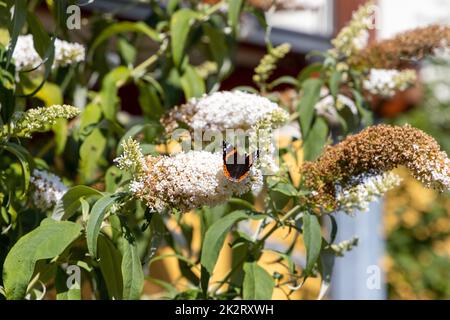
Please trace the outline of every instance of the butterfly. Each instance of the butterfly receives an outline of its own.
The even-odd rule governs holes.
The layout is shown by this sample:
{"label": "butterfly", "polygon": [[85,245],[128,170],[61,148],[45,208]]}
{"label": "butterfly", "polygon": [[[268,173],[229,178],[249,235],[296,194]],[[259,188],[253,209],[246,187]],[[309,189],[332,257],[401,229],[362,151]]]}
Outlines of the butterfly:
{"label": "butterfly", "polygon": [[237,149],[230,144],[224,140],[223,143],[223,169],[224,173],[228,180],[235,182],[240,182],[246,178],[249,175],[250,169],[259,155],[259,150],[256,151],[250,154],[238,154]]}

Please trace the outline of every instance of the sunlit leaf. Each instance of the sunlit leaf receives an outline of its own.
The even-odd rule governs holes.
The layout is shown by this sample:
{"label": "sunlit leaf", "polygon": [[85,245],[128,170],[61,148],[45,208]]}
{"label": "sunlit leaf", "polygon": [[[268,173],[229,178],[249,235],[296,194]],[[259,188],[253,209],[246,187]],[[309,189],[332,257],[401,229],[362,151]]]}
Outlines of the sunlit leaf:
{"label": "sunlit leaf", "polygon": [[321,228],[318,220],[316,216],[311,214],[306,213],[303,217],[303,232],[304,242],[306,249],[307,259],[306,266],[304,272],[307,275],[311,274],[313,268],[319,257],[322,243]]}
{"label": "sunlit leaf", "polygon": [[272,298],[273,291],[274,287],[274,281],[270,274],[264,269],[257,264],[257,262],[246,262],[243,268],[244,272],[243,289],[243,300],[268,300]]}
{"label": "sunlit leaf", "polygon": [[206,269],[210,274],[212,274],[219,255],[219,253],[223,246],[226,235],[233,224],[248,217],[245,211],[235,211],[216,221],[206,232],[201,256],[201,263]]}
{"label": "sunlit leaf", "polygon": [[143,22],[130,22],[127,21],[123,22],[115,23],[104,29],[95,40],[92,45],[90,49],[91,53],[92,54],[100,44],[115,35],[127,32],[133,32],[140,33],[144,34],[154,41],[160,41],[160,37],[157,31],[153,30],[153,29]]}
{"label": "sunlit leaf", "polygon": [[144,276],[142,267],[137,248],[135,243],[131,243],[123,237],[120,241],[120,249],[122,253],[122,266],[121,264],[123,283],[123,299],[128,300],[134,300],[139,299],[142,292],[143,287],[144,283]]}
{"label": "sunlit leaf", "polygon": [[123,289],[122,268],[121,270],[122,261],[122,257],[120,252],[109,239],[105,236],[98,236],[98,252],[99,264],[102,275],[106,285],[110,298],[115,299],[122,299]]}
{"label": "sunlit leaf", "polygon": [[96,129],[85,139],[80,148],[80,170],[81,180],[85,182],[90,182],[94,180],[97,168],[104,151],[106,147],[106,139],[103,135],[99,129]]}
{"label": "sunlit leaf", "polygon": [[315,121],[306,140],[304,140],[303,145],[304,159],[307,161],[313,161],[321,154],[324,147],[328,139],[329,134],[329,130],[328,126],[326,122],[323,118],[318,117]]}
{"label": "sunlit leaf", "polygon": [[58,202],[55,207],[53,211],[52,218],[56,220],[65,220],[71,217],[81,206],[80,199],[89,197],[94,196],[101,196],[102,194],[101,192],[88,186],[79,185],[73,187],[68,190]]}
{"label": "sunlit leaf", "polygon": [[106,195],[96,201],[91,210],[87,224],[86,233],[86,238],[88,250],[91,256],[95,258],[97,257],[97,239],[99,235],[102,222],[110,206],[114,203],[115,199],[114,195]]}
{"label": "sunlit leaf", "polygon": [[309,79],[304,81],[302,85],[303,94],[298,105],[299,120],[301,129],[302,136],[304,139],[308,136],[313,120],[315,112],[315,106],[318,101],[320,97],[320,93],[323,83],[320,79]]}
{"label": "sunlit leaf", "polygon": [[51,219],[45,219],[37,228],[24,236],[17,242],[9,252],[3,267],[3,280],[7,299],[23,299],[26,293],[28,284],[33,275],[35,265],[37,261],[44,259],[50,259],[61,254],[70,244],[80,236],[82,228],[81,225],[69,221],[58,222]]}
{"label": "sunlit leaf", "polygon": [[171,38],[171,47],[172,51],[173,59],[175,66],[179,67],[181,64],[185,49],[187,45],[188,38],[189,32],[191,28],[191,24],[198,13],[189,9],[181,9],[173,14],[171,18],[170,24]]}
{"label": "sunlit leaf", "polygon": [[194,97],[201,97],[205,92],[205,85],[204,81],[193,67],[189,65],[186,68],[184,73],[181,77],[180,82],[181,80],[181,85],[185,94],[185,97],[187,100]]}

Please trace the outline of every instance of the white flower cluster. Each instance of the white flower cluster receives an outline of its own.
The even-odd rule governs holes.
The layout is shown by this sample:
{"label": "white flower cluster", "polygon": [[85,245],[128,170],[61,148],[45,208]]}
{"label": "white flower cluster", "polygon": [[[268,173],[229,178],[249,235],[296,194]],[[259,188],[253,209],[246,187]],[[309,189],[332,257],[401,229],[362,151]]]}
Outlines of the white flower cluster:
{"label": "white flower cluster", "polygon": [[428,188],[432,188],[437,190],[446,191],[450,190],[450,160],[447,155],[445,151],[440,151],[438,155],[427,156],[421,148],[415,144],[412,145],[415,155],[415,161],[410,164],[410,170],[414,170],[421,173],[427,173],[422,176],[421,182]]}
{"label": "white flower cluster", "polygon": [[160,212],[166,209],[175,209],[185,212],[203,206],[214,206],[225,202],[234,194],[240,195],[262,184],[261,174],[257,169],[252,168],[249,176],[240,182],[233,182],[227,179],[223,171],[223,160],[221,154],[202,151],[192,151],[185,153],[179,153],[173,156],[147,157],[147,171],[143,176],[131,183],[130,190],[136,197],[144,201],[150,209]]}
{"label": "white flower cluster", "polygon": [[[427,61],[423,65],[420,71],[420,78],[432,95],[433,99],[437,99],[438,103],[445,104],[450,104],[450,80],[449,76],[450,70],[450,47],[444,46],[434,50],[433,56]],[[446,115],[440,114],[439,117],[445,116]]]}
{"label": "white flower cluster", "polygon": [[330,245],[330,249],[333,251],[336,256],[344,256],[345,252],[347,252],[351,251],[354,247],[358,245],[359,239],[359,238],[355,236],[348,240],[344,240],[339,243]]}
{"label": "white flower cluster", "polygon": [[336,188],[336,198],[338,205],[338,210],[344,211],[345,213],[350,214],[355,210],[366,211],[368,210],[368,206],[371,202],[375,201],[391,189],[399,185],[401,181],[399,176],[391,172],[387,173],[383,173],[379,175],[369,175],[365,174],[357,177],[350,183],[350,187],[342,187],[338,185]]}
{"label": "white flower cluster", "polygon": [[355,102],[347,96],[340,94],[337,95],[336,99],[331,95],[329,94],[327,89],[322,91],[321,95],[324,96],[315,106],[315,110],[318,115],[322,116],[332,123],[339,123],[339,118],[338,111],[345,109],[343,108],[348,108],[352,114],[357,114],[358,112]]}
{"label": "white flower cluster", "polygon": [[[13,58],[17,71],[32,70],[39,67],[43,61],[35,49],[32,34],[19,36],[13,53]],[[64,40],[55,39],[55,52],[54,61],[52,67],[54,68],[84,61],[85,57],[85,48],[81,44],[68,42]]]}
{"label": "white flower cluster", "polygon": [[414,83],[417,77],[415,70],[406,70],[400,71],[393,69],[371,69],[368,78],[364,80],[363,85],[364,89],[368,91],[372,94],[387,97],[391,97],[395,95],[396,91],[401,91],[405,90]]}
{"label": "white flower cluster", "polygon": [[275,151],[272,130],[284,124],[289,119],[289,114],[275,103],[264,97],[254,94],[238,91],[220,91],[198,98],[193,98],[187,103],[171,111],[167,117],[162,119],[166,129],[170,132],[177,127],[177,123],[183,123],[191,129],[195,131],[203,131],[211,133],[243,135],[249,137],[251,142],[250,150],[260,149],[260,156],[256,164],[265,170],[264,174],[272,174],[279,170],[274,157]]}
{"label": "white flower cluster", "polygon": [[52,208],[63,196],[67,190],[67,187],[64,185],[59,177],[49,172],[35,169],[30,179],[30,182],[33,186],[31,197],[34,205],[38,208],[45,211]]}
{"label": "white flower cluster", "polygon": [[79,43],[73,42],[72,43],[64,40],[55,39],[55,59],[53,67],[61,66],[65,66],[76,63],[83,62],[85,59],[85,47]]}
{"label": "white flower cluster", "polygon": [[334,47],[330,52],[336,56],[342,55],[346,57],[350,57],[354,53],[363,49],[367,46],[369,38],[369,30],[374,27],[373,19],[374,20],[375,7],[372,0],[370,1],[353,13],[352,19],[348,25],[343,28],[332,42]]}
{"label": "white flower cluster", "polygon": [[282,109],[275,103],[264,97],[254,94],[238,91],[231,92],[229,91],[222,91],[207,95],[200,98],[194,98],[189,101],[188,105],[193,115],[189,124],[192,129],[210,130],[223,132],[227,129],[241,129],[245,130],[250,129],[262,120],[269,121],[275,126],[279,125],[287,119],[287,112]]}

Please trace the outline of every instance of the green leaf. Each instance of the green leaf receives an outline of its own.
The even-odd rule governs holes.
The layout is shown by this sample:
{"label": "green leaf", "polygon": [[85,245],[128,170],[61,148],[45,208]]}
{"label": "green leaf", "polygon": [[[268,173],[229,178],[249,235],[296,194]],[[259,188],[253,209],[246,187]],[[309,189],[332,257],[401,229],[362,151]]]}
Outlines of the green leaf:
{"label": "green leaf", "polygon": [[89,182],[94,180],[96,175],[96,171],[101,158],[106,147],[106,139],[103,135],[99,129],[94,129],[90,135],[85,139],[80,148],[80,175],[81,181],[85,182]]}
{"label": "green leaf", "polygon": [[102,196],[102,193],[99,191],[90,187],[82,185],[78,185],[69,189],[58,202],[55,207],[52,214],[52,218],[56,220],[66,220],[70,218],[78,209],[81,205],[80,200],[81,198],[85,198],[93,196]]}
{"label": "green leaf", "polygon": [[313,161],[321,154],[324,147],[328,139],[329,130],[326,121],[322,118],[318,117],[315,121],[309,134],[307,138],[303,141],[304,160],[309,161]]}
{"label": "green leaf", "polygon": [[271,190],[276,191],[288,196],[296,196],[298,195],[298,191],[293,185],[288,183],[284,183],[280,182],[281,183],[277,183],[275,187]]}
{"label": "green leaf", "polygon": [[356,90],[352,90],[353,95],[355,99],[355,103],[357,107],[359,113],[361,117],[362,124],[365,126],[368,126],[373,124],[373,114],[366,106],[366,104],[363,97],[360,92]]}
{"label": "green leaf", "polygon": [[152,119],[158,119],[164,114],[165,110],[157,91],[153,86],[144,82],[140,81],[138,82],[139,94],[139,103],[141,107],[144,114],[145,115]]}
{"label": "green leaf", "polygon": [[9,27],[10,41],[8,52],[7,63],[8,64],[10,63],[17,41],[19,35],[25,23],[27,16],[27,0],[15,0],[14,5],[14,13],[12,22]]}
{"label": "green leaf", "polygon": [[80,119],[79,133],[82,138],[84,138],[90,134],[95,126],[96,125],[100,122],[102,114],[102,112],[101,108],[98,104],[94,103],[91,103],[86,106],[82,112]]}
{"label": "green leaf", "polygon": [[334,99],[336,99],[338,93],[342,75],[339,71],[335,70],[332,74],[330,79],[329,88],[330,86],[330,91]]}
{"label": "green leaf", "polygon": [[69,135],[68,128],[68,121],[65,119],[58,119],[55,124],[54,124],[52,129],[55,135],[54,137],[56,146],[55,151],[55,155],[60,155],[64,152],[67,141]]}
{"label": "green leaf", "polygon": [[267,271],[258,265],[257,262],[248,262],[244,264],[243,297],[244,300],[270,300],[272,297],[274,287],[274,283],[273,279]]}
{"label": "green leaf", "polygon": [[320,254],[320,258],[319,269],[321,276],[321,286],[319,294],[317,300],[321,300],[325,295],[326,294],[331,283],[331,279],[333,267],[334,265],[335,255],[331,252],[330,252],[325,251]]}
{"label": "green leaf", "polygon": [[[50,41],[50,42],[45,51],[41,56],[42,61],[45,70],[42,77],[37,78],[30,83],[37,85],[33,88],[26,88],[25,93],[20,97],[32,97],[36,95],[44,86],[52,70],[55,54],[55,42],[56,38],[54,36]],[[39,66],[34,66],[37,67]]]}
{"label": "green leaf", "polygon": [[298,84],[298,80],[291,76],[281,76],[270,83],[269,86],[270,88],[274,88],[282,84],[286,84],[294,86],[297,86]]}
{"label": "green leaf", "polygon": [[310,275],[316,262],[319,257],[322,243],[321,229],[320,225],[316,216],[308,213],[303,216],[303,232],[304,242],[306,249],[306,253],[307,259],[306,266],[304,272],[306,275]]}
{"label": "green leaf", "polygon": [[108,73],[104,78],[102,84],[102,88],[100,93],[101,103],[101,107],[105,118],[113,122],[116,122],[117,107],[119,100],[117,95],[119,86],[120,87],[127,81],[131,74],[131,70],[123,66],[119,66]]}
{"label": "green leaf", "polygon": [[98,36],[95,40],[90,49],[90,57],[92,57],[92,54],[101,43],[111,37],[117,34],[128,32],[132,32],[141,33],[147,36],[151,39],[158,42],[161,40],[158,32],[151,28],[143,22],[118,22],[120,23],[115,23],[104,29]]}
{"label": "green leaf", "polygon": [[227,45],[227,40],[225,35],[221,29],[210,24],[204,24],[203,29],[208,38],[209,49],[210,49],[213,60],[217,63],[219,71],[220,76],[224,76],[228,74],[232,68],[232,64],[230,58],[231,55],[230,50],[230,46]]}
{"label": "green leaf", "polygon": [[243,4],[243,0],[228,0],[228,23],[232,29],[233,33],[233,35],[236,35],[238,30],[239,20],[240,15],[242,6]]}
{"label": "green leaf", "polygon": [[122,267],[122,256],[120,252],[114,245],[110,239],[105,236],[98,236],[98,250],[99,264],[110,298],[117,300],[122,299],[123,290]]}
{"label": "green leaf", "polygon": [[127,39],[123,38],[119,38],[117,42],[118,49],[126,65],[132,65],[135,63],[137,52],[137,48],[134,47]]}
{"label": "green leaf", "polygon": [[8,123],[13,115],[15,107],[15,98],[14,94],[15,90],[15,82],[13,74],[15,73],[14,69],[14,65],[10,65],[9,71],[3,70],[0,66],[0,111],[1,119],[3,123]]}
{"label": "green leaf", "polygon": [[185,94],[186,101],[193,97],[200,97],[204,94],[206,90],[204,80],[199,75],[196,70],[192,66],[188,65],[186,68],[184,73],[180,79],[182,88]]}
{"label": "green leaf", "polygon": [[163,298],[172,299],[177,295],[178,291],[174,285],[168,282],[148,276],[147,275],[146,280],[151,282],[167,291],[167,296],[166,296]]}
{"label": "green leaf", "polygon": [[300,125],[303,139],[306,139],[308,135],[314,117],[315,111],[314,107],[319,100],[321,88],[323,84],[322,80],[316,79],[308,79],[302,84],[303,94],[300,101],[298,105],[298,109]]}
{"label": "green leaf", "polygon": [[123,152],[123,148],[122,143],[130,137],[134,137],[139,134],[144,138],[140,141],[143,154],[146,154],[148,150],[153,150],[152,147],[154,145],[144,143],[147,142],[154,142],[154,140],[160,137],[162,128],[160,127],[159,122],[157,123],[150,121],[145,121],[145,123],[137,124],[133,126],[123,135],[118,144],[116,150],[116,154],[120,154]]}
{"label": "green leaf", "polygon": [[67,30],[67,21],[69,12],[67,10],[69,4],[68,1],[75,2],[72,0],[60,0],[56,1],[47,1],[47,4],[50,10],[51,8],[52,10],[54,20],[60,31],[64,32],[64,34]]}
{"label": "green leaf", "polygon": [[209,287],[210,274],[202,264],[201,268],[200,287],[201,287],[204,298],[207,299],[208,295],[208,285]]}
{"label": "green leaf", "polygon": [[331,245],[335,241],[338,229],[338,227],[336,219],[333,215],[329,214],[330,215],[326,215],[330,218],[331,228],[329,242]]}
{"label": "green leaf", "polygon": [[35,14],[35,13],[28,12],[27,16],[27,20],[31,34],[33,35],[33,39],[34,47],[41,58],[44,59],[47,51],[52,42],[50,37],[49,37],[42,24]]}
{"label": "green leaf", "polygon": [[314,73],[318,73],[322,71],[323,65],[322,63],[313,63],[302,69],[297,78],[300,85],[306,80],[310,78]]}
{"label": "green leaf", "polygon": [[25,195],[27,193],[29,186],[31,174],[30,163],[31,159],[27,150],[21,146],[17,144],[9,142],[2,146],[5,150],[11,153],[18,159],[21,166],[22,172],[22,195]]}
{"label": "green leaf", "polygon": [[231,213],[220,219],[213,224],[211,226],[206,232],[203,244],[200,263],[212,275],[220,251],[223,246],[225,238],[228,232],[232,225],[241,220],[248,218],[248,216],[245,211],[235,211]]}
{"label": "green leaf", "polygon": [[23,236],[12,248],[6,258],[3,268],[3,280],[7,299],[23,299],[26,293],[28,284],[33,275],[36,262],[43,259],[51,259],[59,255],[74,241],[80,236],[82,229],[80,225],[73,222],[64,221],[58,222],[51,219],[44,219],[38,228]]}
{"label": "green leaf", "polygon": [[112,166],[108,168],[105,174],[105,191],[108,192],[114,192],[116,191],[118,186],[121,181],[124,174],[123,171],[114,165],[112,165]]}
{"label": "green leaf", "polygon": [[87,224],[86,233],[86,237],[87,245],[89,253],[93,258],[97,258],[97,239],[99,235],[101,225],[103,221],[104,217],[108,210],[115,200],[115,197],[112,195],[106,195],[96,201],[91,210]]}
{"label": "green leaf", "polygon": [[195,11],[188,9],[181,9],[174,13],[171,18],[170,25],[171,43],[171,47],[173,58],[174,63],[176,67],[180,66],[183,59],[185,49],[187,45],[188,37],[191,27],[191,23],[197,14]]}
{"label": "green leaf", "polygon": [[128,300],[136,300],[140,298],[143,289],[144,281],[144,275],[136,244],[134,242],[133,244],[121,237],[120,242],[120,247],[122,254],[122,266],[121,264],[123,283],[123,299]]}

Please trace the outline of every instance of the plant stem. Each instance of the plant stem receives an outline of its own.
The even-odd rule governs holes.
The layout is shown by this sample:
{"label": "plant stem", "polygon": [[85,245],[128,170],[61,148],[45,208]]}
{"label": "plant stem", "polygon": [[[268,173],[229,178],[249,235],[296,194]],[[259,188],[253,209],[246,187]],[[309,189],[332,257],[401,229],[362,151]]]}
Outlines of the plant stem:
{"label": "plant stem", "polygon": [[266,218],[262,219],[264,220],[261,220],[252,238],[254,242],[258,240],[258,237],[266,221]]}
{"label": "plant stem", "polygon": [[147,68],[154,64],[167,48],[168,46],[168,42],[167,38],[165,38],[162,43],[160,47],[156,53],[152,55],[137,66],[132,70],[132,75],[134,76],[138,76],[144,72]]}
{"label": "plant stem", "polygon": [[[289,211],[281,218],[279,222],[282,224],[288,219],[292,216],[297,213],[300,208],[299,204]],[[276,223],[258,242],[260,244],[262,244],[272,233],[278,229],[278,223]]]}
{"label": "plant stem", "polygon": [[[256,242],[256,247],[263,245],[265,241],[274,231],[278,229],[279,224],[280,222],[282,224],[288,219],[295,214],[299,212],[298,211],[301,207],[297,205],[285,214],[279,221],[279,222],[274,225],[262,238],[257,241]],[[244,256],[227,274],[219,283],[212,293],[213,296],[216,295],[217,291],[224,285],[238,268],[240,268],[243,263],[247,260],[247,256]]]}

